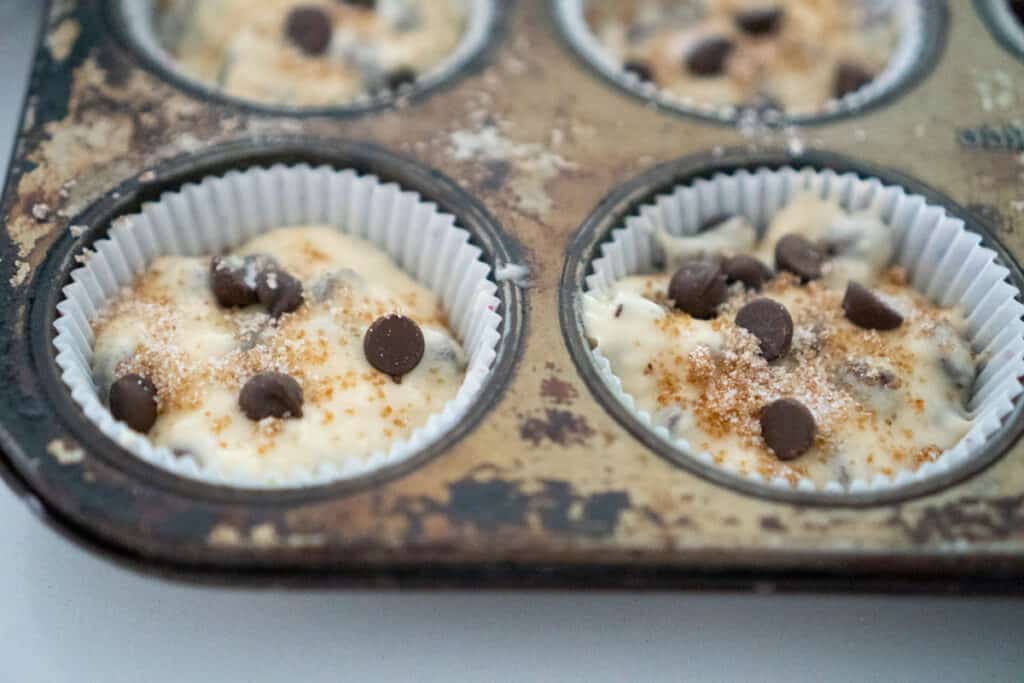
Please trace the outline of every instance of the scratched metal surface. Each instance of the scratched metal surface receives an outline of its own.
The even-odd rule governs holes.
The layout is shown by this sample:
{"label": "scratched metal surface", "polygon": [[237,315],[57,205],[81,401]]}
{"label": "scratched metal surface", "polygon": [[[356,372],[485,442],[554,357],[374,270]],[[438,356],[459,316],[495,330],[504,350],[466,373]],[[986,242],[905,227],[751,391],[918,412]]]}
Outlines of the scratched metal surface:
{"label": "scratched metal surface", "polygon": [[[768,499],[731,489],[653,453],[594,399],[568,351],[559,320],[566,249],[582,222],[610,192],[657,164],[726,147],[728,159],[784,158],[802,146],[807,154],[837,155],[916,180],[967,209],[1015,255],[1022,250],[1020,192],[1019,137],[995,135],[1024,105],[1001,74],[1022,82],[1024,66],[993,39],[970,2],[949,2],[948,35],[938,64],[900,97],[866,114],[751,141],[736,130],[653,109],[595,77],[563,44],[542,0],[512,2],[490,51],[455,83],[401,107],[355,117],[286,117],[206,101],[147,70],[117,35],[100,0],[53,1],[4,198],[0,274],[4,382],[0,383],[0,438],[8,483],[42,506],[53,523],[89,547],[144,570],[197,580],[488,585],[658,585],[748,587],[767,582],[779,587],[1020,591],[1024,583],[1024,450],[1017,443],[985,470],[915,499],[867,506],[826,506]],[[403,470],[365,481],[289,494],[240,494],[181,481],[132,460],[81,427],[53,375],[45,324],[67,257],[102,231],[102,221],[82,237],[71,236],[69,225],[104,218],[186,176],[191,158],[208,158],[223,144],[240,158],[303,158],[306,148],[280,138],[310,140],[345,157],[349,141],[372,144],[440,172],[474,199],[462,211],[494,219],[507,236],[508,251],[529,265],[534,286],[524,292],[505,286],[506,301],[519,317],[490,407],[454,443]],[[461,136],[477,134],[493,125],[512,158],[459,155]],[[444,198],[458,206],[458,190]],[[155,168],[155,181],[139,180]]]}

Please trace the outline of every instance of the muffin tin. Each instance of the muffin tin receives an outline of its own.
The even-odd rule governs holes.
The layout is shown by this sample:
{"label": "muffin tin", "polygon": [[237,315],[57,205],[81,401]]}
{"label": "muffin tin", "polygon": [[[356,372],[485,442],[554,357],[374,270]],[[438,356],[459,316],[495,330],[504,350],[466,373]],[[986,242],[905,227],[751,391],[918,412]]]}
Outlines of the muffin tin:
{"label": "muffin tin", "polygon": [[[592,255],[618,222],[663,189],[721,171],[792,166],[852,172],[900,185],[959,216],[995,251],[1019,288],[1024,212],[1019,138],[984,133],[1011,129],[1023,103],[1012,85],[1024,76],[1024,66],[995,41],[972,3],[931,3],[943,17],[934,67],[872,107],[798,127],[754,131],[717,124],[650,104],[610,84],[585,67],[562,36],[551,5],[543,0],[506,2],[490,47],[447,82],[384,107],[357,112],[285,113],[238,105],[186,87],[148,64],[120,29],[113,2],[64,0],[51,5],[2,205],[5,238],[0,251],[5,381],[0,389],[0,444],[4,477],[41,516],[89,548],[144,571],[196,581],[306,585],[651,586],[781,589],[1019,592],[1024,588],[1024,427],[1019,400],[982,456],[928,485],[838,500],[740,485],[671,457],[616,409],[585,361],[574,301]],[[60,380],[52,345],[55,308],[77,255],[103,236],[112,219],[188,182],[234,169],[277,164],[322,164],[369,173],[417,192],[457,218],[496,273],[504,320],[490,384],[459,426],[425,451],[395,467],[350,481],[275,491],[249,491],[201,483],[166,473],[118,448],[86,420]]]}

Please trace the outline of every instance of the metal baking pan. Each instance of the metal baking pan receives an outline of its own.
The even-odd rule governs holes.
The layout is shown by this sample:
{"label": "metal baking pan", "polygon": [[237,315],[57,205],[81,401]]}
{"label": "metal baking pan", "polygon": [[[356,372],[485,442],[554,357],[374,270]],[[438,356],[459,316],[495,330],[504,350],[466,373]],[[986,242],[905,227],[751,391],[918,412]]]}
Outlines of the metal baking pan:
{"label": "metal baking pan", "polygon": [[[1019,404],[986,454],[952,476],[894,496],[861,496],[838,501],[745,488],[661,452],[612,405],[583,359],[572,304],[590,255],[612,226],[660,188],[725,169],[802,165],[863,173],[906,186],[968,221],[999,254],[1020,286],[1022,134],[1013,124],[1023,102],[984,95],[1024,65],[990,33],[991,15],[968,2],[934,3],[941,17],[927,64],[897,91],[867,110],[749,137],[736,127],[650,105],[599,76],[568,46],[545,0],[505,2],[488,47],[450,81],[391,106],[297,114],[226,101],[183,83],[136,50],[112,2],[64,0],[51,4],[2,201],[3,237],[0,253],[3,377],[0,393],[0,470],[9,484],[52,525],[86,547],[134,568],[178,579],[233,584],[572,587],[664,587],[780,590],[1024,592],[1024,452]],[[101,236],[112,218],[191,179],[237,167],[303,160],[365,170],[412,188],[457,216],[491,263],[528,264],[531,287],[500,283],[505,325],[490,391],[462,426],[436,447],[396,469],[356,481],[283,491],[240,491],[177,478],[135,458],[106,439],[82,417],[58,377],[51,348],[55,304],[77,252]],[[487,126],[520,151],[510,159],[465,159],[454,153],[458,134]]]}

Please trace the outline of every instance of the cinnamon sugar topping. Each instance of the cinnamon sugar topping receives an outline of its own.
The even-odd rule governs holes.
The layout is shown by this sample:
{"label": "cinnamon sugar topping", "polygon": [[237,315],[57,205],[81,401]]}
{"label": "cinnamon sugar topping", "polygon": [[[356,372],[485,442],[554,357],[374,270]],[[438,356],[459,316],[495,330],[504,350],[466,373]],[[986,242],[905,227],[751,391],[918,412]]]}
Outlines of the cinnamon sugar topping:
{"label": "cinnamon sugar topping", "polygon": [[[363,457],[388,448],[393,439],[404,438],[452,399],[463,381],[466,354],[450,332],[435,295],[401,271],[386,255],[367,243],[329,228],[310,227],[276,230],[257,237],[224,258],[271,253],[283,270],[300,280],[307,295],[301,306],[274,319],[260,303],[234,309],[220,306],[209,289],[209,258],[161,257],[94,320],[94,373],[102,396],[116,378],[135,373],[149,378],[157,388],[159,417],[147,436],[156,444],[191,453],[198,461],[217,464],[222,470],[270,477],[299,468],[311,471],[324,462]],[[398,384],[366,363],[361,341],[371,321],[394,312],[410,317],[422,328],[426,347],[422,362]],[[249,420],[239,411],[239,392],[247,380],[265,373],[283,373],[298,382],[303,396],[302,418]]]}

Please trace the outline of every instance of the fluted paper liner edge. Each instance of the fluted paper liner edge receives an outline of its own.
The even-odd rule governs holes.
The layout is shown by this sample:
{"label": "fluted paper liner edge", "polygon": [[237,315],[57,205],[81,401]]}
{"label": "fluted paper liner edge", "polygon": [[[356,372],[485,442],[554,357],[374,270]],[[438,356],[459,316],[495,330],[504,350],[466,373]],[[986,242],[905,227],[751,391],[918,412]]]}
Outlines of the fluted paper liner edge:
{"label": "fluted paper liner edge", "polygon": [[[393,183],[383,183],[373,176],[325,167],[276,165],[206,178],[143,206],[139,213],[116,218],[105,239],[99,239],[71,275],[72,283],[65,287],[54,326],[56,361],[71,395],[88,419],[106,436],[144,460],[179,475],[223,485],[257,488],[305,486],[358,477],[402,462],[431,445],[458,423],[479,395],[494,362],[502,321],[496,285],[489,279],[491,268],[481,260],[481,250],[470,243],[470,233],[456,225],[455,216],[441,212],[437,206]],[[320,465],[316,471],[297,469],[273,479],[228,474],[211,465],[200,465],[191,458],[177,458],[168,448],[154,446],[147,438],[115,420],[99,398],[91,367],[93,336],[90,322],[159,255],[213,255],[276,227],[323,224],[364,239],[391,255],[399,266],[438,295],[454,333],[468,354],[466,377],[454,398],[440,411],[415,428],[408,439],[394,442],[389,450]]]}

